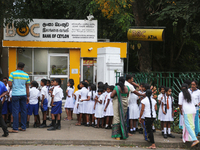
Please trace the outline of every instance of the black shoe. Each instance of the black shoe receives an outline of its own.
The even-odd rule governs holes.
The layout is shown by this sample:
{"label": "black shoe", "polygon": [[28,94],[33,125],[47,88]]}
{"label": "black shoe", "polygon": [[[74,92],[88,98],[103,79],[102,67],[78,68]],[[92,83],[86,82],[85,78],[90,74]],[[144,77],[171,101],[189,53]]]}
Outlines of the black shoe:
{"label": "black shoe", "polygon": [[175,138],[175,136],[171,134],[169,134],[166,136],[173,138]]}
{"label": "black shoe", "polygon": [[90,127],[90,125],[88,124],[84,125],[87,127]]}
{"label": "black shoe", "polygon": [[61,125],[56,124],[56,128],[57,130],[61,130]]}
{"label": "black shoe", "polygon": [[48,126],[45,124],[41,124],[39,128],[44,128]]}
{"label": "black shoe", "polygon": [[48,115],[46,118],[46,120],[49,120],[50,119]]}
{"label": "black shoe", "polygon": [[26,128],[29,128],[29,123],[26,123]]}
{"label": "black shoe", "polygon": [[153,132],[156,132],[156,129],[153,129]]}
{"label": "black shoe", "polygon": [[133,131],[128,132],[131,134],[134,134]]}
{"label": "black shoe", "polygon": [[49,121],[52,121],[51,117],[50,119],[49,117]]}
{"label": "black shoe", "polygon": [[35,128],[37,128],[37,124],[35,122],[33,126]]}
{"label": "black shoe", "polygon": [[90,126],[94,127],[96,125],[93,124]]}
{"label": "black shoe", "polygon": [[55,131],[56,129],[56,121],[54,119],[52,122],[52,127],[51,127],[46,130],[51,131]]}
{"label": "black shoe", "polygon": [[163,137],[166,138],[167,138],[167,134],[164,134]]}
{"label": "black shoe", "polygon": [[143,131],[143,128],[139,128],[141,129],[138,129],[138,131]]}
{"label": "black shoe", "polygon": [[51,131],[57,130],[56,129],[56,127],[52,127],[54,126],[51,127],[46,130]]}
{"label": "black shoe", "polygon": [[136,128],[136,131],[138,131],[138,128]]}
{"label": "black shoe", "polygon": [[143,134],[143,131],[139,131],[139,134]]}
{"label": "black shoe", "polygon": [[1,136],[3,137],[7,137],[9,134],[8,130],[6,129],[7,130],[3,132],[5,133]]}
{"label": "black shoe", "polygon": [[164,132],[162,132],[162,136],[164,136]]}
{"label": "black shoe", "polygon": [[105,128],[105,129],[109,129],[109,126],[108,126],[106,127]]}
{"label": "black shoe", "polygon": [[52,123],[51,123],[46,127],[52,127]]}

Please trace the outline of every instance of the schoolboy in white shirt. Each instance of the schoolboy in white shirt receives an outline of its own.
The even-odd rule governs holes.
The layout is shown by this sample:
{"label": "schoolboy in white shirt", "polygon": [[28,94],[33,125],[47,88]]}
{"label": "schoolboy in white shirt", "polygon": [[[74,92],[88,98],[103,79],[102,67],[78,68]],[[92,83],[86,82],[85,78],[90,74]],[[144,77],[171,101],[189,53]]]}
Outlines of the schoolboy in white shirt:
{"label": "schoolboy in white shirt", "polygon": [[[60,119],[61,121],[62,105],[62,98],[64,97],[63,95],[63,91],[61,87],[60,88],[61,80],[60,78],[56,78],[54,81],[54,86],[55,86],[53,90],[52,96],[51,107],[52,105],[51,111],[52,123],[52,127],[51,127],[48,129],[46,130],[51,131],[58,129],[60,130],[61,128]],[[57,116],[57,119],[58,123],[56,124],[55,116]]]}
{"label": "schoolboy in white shirt", "polygon": [[33,113],[34,115],[34,123],[33,127],[36,128],[37,128],[37,124],[36,124],[38,112],[39,110],[38,100],[40,96],[40,91],[35,87],[37,87],[37,83],[36,81],[32,81],[31,83],[30,94],[28,107],[28,111],[27,115],[28,114],[26,127],[29,128],[29,123],[30,117]]}

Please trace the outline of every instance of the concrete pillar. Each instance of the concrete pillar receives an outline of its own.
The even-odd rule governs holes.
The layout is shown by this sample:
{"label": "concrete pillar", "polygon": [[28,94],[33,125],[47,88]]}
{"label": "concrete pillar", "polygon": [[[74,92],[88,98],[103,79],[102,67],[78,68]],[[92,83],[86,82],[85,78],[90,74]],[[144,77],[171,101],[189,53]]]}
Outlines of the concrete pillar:
{"label": "concrete pillar", "polygon": [[120,48],[110,47],[106,47],[104,48],[98,48],[97,53],[97,82],[101,82],[106,83],[106,82],[110,85],[115,85],[116,81],[116,71],[119,72],[123,73],[123,61],[120,57]]}

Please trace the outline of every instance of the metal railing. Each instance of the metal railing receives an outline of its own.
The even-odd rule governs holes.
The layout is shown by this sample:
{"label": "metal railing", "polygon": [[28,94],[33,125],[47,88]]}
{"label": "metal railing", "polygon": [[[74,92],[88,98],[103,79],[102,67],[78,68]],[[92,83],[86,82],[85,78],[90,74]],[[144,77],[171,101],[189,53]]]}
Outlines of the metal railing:
{"label": "metal railing", "polygon": [[[199,83],[200,79],[200,72],[149,72],[151,73],[143,72],[139,72],[135,73],[128,73],[128,74],[133,75],[134,79],[135,82],[139,84],[142,83],[147,83],[149,84],[157,87],[157,91],[158,93],[158,88],[162,85],[164,85],[166,87],[170,87],[172,90],[172,95],[174,98],[174,105],[177,109],[178,105],[178,96],[181,90],[181,86],[184,81],[189,79],[190,80],[192,81],[195,80]],[[116,83],[117,83],[120,76],[122,76],[126,77],[127,74],[122,74],[120,72],[116,72]],[[175,117],[175,122],[174,120],[172,127],[172,131],[174,128],[174,127],[178,125],[177,123],[179,119],[179,117]],[[155,123],[158,128],[159,121],[156,121]]]}

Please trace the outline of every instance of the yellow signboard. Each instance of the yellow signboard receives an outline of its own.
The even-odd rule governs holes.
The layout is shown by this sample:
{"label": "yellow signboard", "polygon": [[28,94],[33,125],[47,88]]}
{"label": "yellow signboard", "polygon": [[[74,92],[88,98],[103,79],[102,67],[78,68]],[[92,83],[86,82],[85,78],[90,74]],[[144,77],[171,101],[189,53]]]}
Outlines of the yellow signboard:
{"label": "yellow signboard", "polygon": [[164,29],[129,29],[127,34],[128,40],[143,41],[164,41]]}

